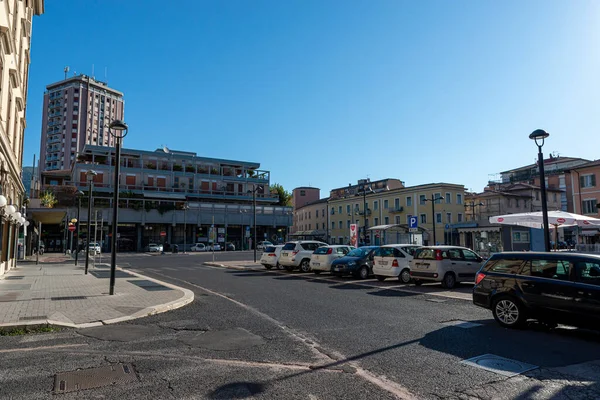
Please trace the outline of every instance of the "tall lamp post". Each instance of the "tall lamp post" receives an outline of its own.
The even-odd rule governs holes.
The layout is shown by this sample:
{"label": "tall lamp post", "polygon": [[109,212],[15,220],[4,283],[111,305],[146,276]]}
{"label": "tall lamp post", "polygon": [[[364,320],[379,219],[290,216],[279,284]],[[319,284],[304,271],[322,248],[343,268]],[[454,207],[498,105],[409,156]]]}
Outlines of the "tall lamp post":
{"label": "tall lamp post", "polygon": [[79,189],[76,193],[77,198],[78,202],[76,229],[77,241],[75,247],[76,254],[75,255],[75,264],[77,267],[78,263],[79,246],[80,230],[80,215],[81,203],[81,199],[84,195],[84,193],[80,190]]}
{"label": "tall lamp post", "polygon": [[88,183],[88,199],[87,222],[87,238],[85,266],[85,273],[87,276],[89,264],[89,251],[91,235],[90,236],[91,226],[91,216],[92,200],[93,180],[95,176],[97,176],[96,172],[92,170],[87,171],[86,175]]}
{"label": "tall lamp post", "polygon": [[367,190],[371,193],[372,189],[370,185],[367,187],[368,180],[367,179],[363,179],[359,181],[359,182],[363,195],[363,241],[366,245],[367,233],[367,204],[366,200]]}
{"label": "tall lamp post", "polygon": [[77,228],[76,229],[76,225],[78,222],[78,218],[72,218],[69,223],[68,222],[69,227],[74,227],[74,229],[73,230],[69,229],[70,231],[70,252],[72,255],[73,251],[73,248],[74,232]]}
{"label": "tall lamp post", "polygon": [[189,206],[187,202],[184,205],[183,209],[184,211],[184,241],[183,252],[185,255],[186,251],[186,246],[187,226],[186,227],[187,221],[187,211],[189,208]]}
{"label": "tall lamp post", "polygon": [[538,160],[540,175],[540,183],[542,198],[542,212],[543,218],[544,240],[544,247],[546,252],[550,252],[550,238],[548,220],[547,198],[545,181],[544,160],[542,150],[544,144],[545,138],[549,137],[549,133],[541,129],[537,129],[529,135],[530,139],[534,140],[538,148]]}
{"label": "tall lamp post", "polygon": [[113,204],[111,248],[111,266],[109,295],[114,295],[115,278],[116,270],[116,257],[118,213],[119,190],[120,168],[121,140],[128,134],[128,125],[124,122],[120,120],[114,120],[109,126],[109,132],[116,140],[116,148],[114,177],[113,196]]}
{"label": "tall lamp post", "polygon": [[257,186],[253,184],[253,189],[247,192],[250,193],[251,191],[253,198],[253,237],[254,257],[254,261],[256,264],[257,256],[257,237],[256,216],[256,193],[260,188],[260,186]]}
{"label": "tall lamp post", "polygon": [[436,234],[436,228],[435,211],[434,206],[436,201],[443,201],[443,197],[439,196],[439,197],[432,194],[430,199],[425,198],[425,201],[430,201],[432,206],[432,219],[433,229],[432,227],[433,235],[433,245],[437,245]]}

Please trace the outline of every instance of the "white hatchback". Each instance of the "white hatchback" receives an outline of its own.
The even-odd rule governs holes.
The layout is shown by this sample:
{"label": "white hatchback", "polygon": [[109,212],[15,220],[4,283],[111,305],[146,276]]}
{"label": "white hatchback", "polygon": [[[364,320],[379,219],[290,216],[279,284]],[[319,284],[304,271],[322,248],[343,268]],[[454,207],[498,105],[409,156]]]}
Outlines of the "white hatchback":
{"label": "white hatchback", "polygon": [[279,263],[287,269],[285,270],[292,271],[298,267],[303,272],[310,272],[310,259],[313,252],[318,248],[322,246],[327,246],[327,243],[316,241],[293,241],[285,244],[280,254]]}
{"label": "white hatchback", "polygon": [[379,281],[383,281],[388,277],[397,277],[403,283],[409,283],[411,278],[410,273],[409,261],[413,258],[415,252],[420,246],[405,244],[392,244],[388,245],[384,245],[374,251],[373,256],[373,273]]}
{"label": "white hatchback", "polygon": [[450,289],[454,288],[457,282],[474,282],[476,274],[482,266],[485,261],[482,257],[470,249],[464,247],[454,246],[430,246],[422,248],[416,253],[414,259],[410,263],[411,269],[410,273],[416,285],[420,285],[424,281],[441,282],[442,287]]}
{"label": "white hatchback", "polygon": [[191,247],[191,251],[203,252],[206,251],[206,246],[202,243],[196,243]]}
{"label": "white hatchback", "polygon": [[348,254],[354,247],[345,245],[331,245],[327,246],[318,247],[311,256],[310,266],[312,270],[315,274],[319,274],[322,272],[330,272],[332,262],[336,259],[344,256]]}
{"label": "white hatchback", "polygon": [[274,267],[278,269],[284,269],[279,263],[279,258],[281,253],[281,249],[285,246],[283,245],[270,245],[272,246],[267,246],[262,254],[259,262],[267,269],[270,269]]}

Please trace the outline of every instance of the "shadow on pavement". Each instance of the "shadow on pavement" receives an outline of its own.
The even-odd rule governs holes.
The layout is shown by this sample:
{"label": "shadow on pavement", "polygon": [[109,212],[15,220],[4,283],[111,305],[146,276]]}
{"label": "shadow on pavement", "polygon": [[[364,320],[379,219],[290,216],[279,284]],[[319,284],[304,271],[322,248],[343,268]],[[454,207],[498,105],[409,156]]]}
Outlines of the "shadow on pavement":
{"label": "shadow on pavement", "polygon": [[[401,291],[392,289],[382,289],[384,290],[380,290],[372,292],[368,292],[369,295],[387,297],[405,297],[420,296],[424,294],[422,293],[418,293]],[[370,288],[368,289],[372,289],[374,288]]]}

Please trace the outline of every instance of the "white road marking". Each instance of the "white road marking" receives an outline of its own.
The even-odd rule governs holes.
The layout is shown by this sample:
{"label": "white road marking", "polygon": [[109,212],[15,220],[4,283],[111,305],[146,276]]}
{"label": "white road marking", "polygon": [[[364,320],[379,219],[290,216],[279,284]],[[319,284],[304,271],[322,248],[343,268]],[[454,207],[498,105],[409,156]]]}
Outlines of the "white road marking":
{"label": "white road marking", "polygon": [[35,351],[53,350],[55,349],[70,348],[77,347],[86,346],[89,344],[85,343],[83,344],[67,344],[63,345],[45,346],[38,347],[24,348],[6,349],[0,350],[0,353],[24,352]]}

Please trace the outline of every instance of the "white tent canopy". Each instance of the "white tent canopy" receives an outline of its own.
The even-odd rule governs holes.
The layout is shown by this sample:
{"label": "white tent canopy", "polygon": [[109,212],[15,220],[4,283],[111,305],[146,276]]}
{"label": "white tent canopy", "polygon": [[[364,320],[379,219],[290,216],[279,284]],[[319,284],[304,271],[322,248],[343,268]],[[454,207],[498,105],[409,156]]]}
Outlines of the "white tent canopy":
{"label": "white tent canopy", "polygon": [[[548,224],[551,225],[550,228],[555,227],[562,227],[575,226],[595,228],[594,227],[600,228],[600,219],[561,211],[548,211]],[[543,213],[541,212],[535,212],[511,214],[490,217],[488,222],[495,224],[516,225],[539,229],[543,228]]]}

